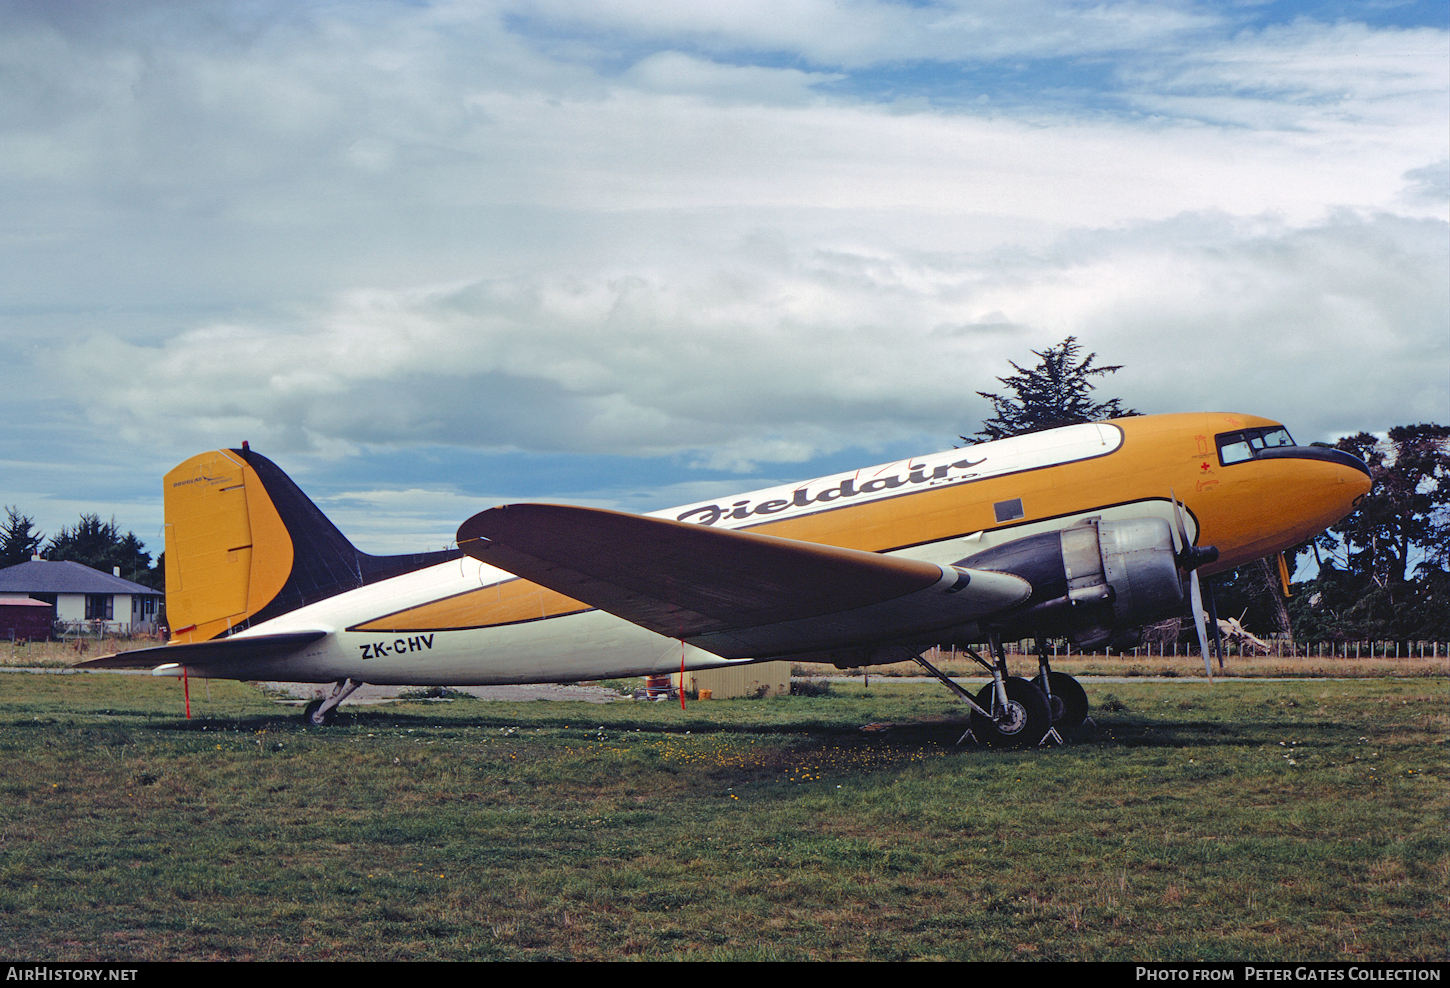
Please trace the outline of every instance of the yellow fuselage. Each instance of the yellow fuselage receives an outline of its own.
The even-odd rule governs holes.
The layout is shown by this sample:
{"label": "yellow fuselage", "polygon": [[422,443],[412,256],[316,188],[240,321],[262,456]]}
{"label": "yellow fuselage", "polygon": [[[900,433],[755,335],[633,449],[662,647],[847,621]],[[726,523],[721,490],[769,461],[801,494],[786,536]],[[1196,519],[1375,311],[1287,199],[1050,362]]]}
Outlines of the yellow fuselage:
{"label": "yellow fuselage", "polygon": [[[986,567],[1026,545],[1052,546],[1054,533],[1155,518],[1164,537],[1182,521],[1190,543],[1219,550],[1200,572],[1217,573],[1302,543],[1348,515],[1371,487],[1368,469],[1350,456],[1322,448],[1288,446],[1288,435],[1270,419],[1221,412],[1127,418],[988,443],[654,513],[655,517],[915,559],[943,566]],[[240,678],[440,684],[564,681],[679,669],[708,667],[733,662],[671,639],[467,556],[402,570],[401,575],[365,580],[365,569],[408,559],[359,556],[356,578],[299,604],[288,603],[319,566],[318,541],[356,553],[273,464],[242,449],[193,456],[166,476],[168,607],[178,643],[320,632],[325,635],[293,653],[250,656],[232,649],[213,660],[192,656],[193,674]],[[1046,592],[1067,593],[1046,578],[1016,620],[1009,608],[997,626],[1030,626]],[[1236,434],[1278,448],[1220,455]],[[963,626],[939,640],[980,641],[986,626]],[[1167,616],[1176,588],[1150,614],[1133,612],[1142,622]],[[1060,555],[1048,577],[1065,580]],[[882,641],[894,640],[892,628],[881,628]]]}
{"label": "yellow fuselage", "polygon": [[[1200,571],[1209,576],[1300,544],[1346,516],[1371,486],[1366,471],[1328,460],[1288,458],[1221,464],[1214,438],[1218,434],[1279,424],[1261,417],[1219,413],[1192,413],[1119,419],[1099,426],[1121,436],[1117,445],[1101,455],[941,485],[879,490],[871,498],[820,501],[816,492],[837,489],[836,476],[797,486],[810,500],[797,515],[776,519],[757,513],[760,505],[790,511],[790,488],[776,488],[721,501],[718,511],[704,512],[699,507],[658,512],[663,517],[712,518],[719,526],[847,548],[921,556],[969,554],[968,540],[980,537],[997,544],[1025,532],[1112,508],[1131,513],[1147,502],[1166,514],[1174,496],[1185,505],[1197,532],[1196,544],[1216,546],[1220,557]],[[579,612],[587,605],[522,579],[472,589],[355,624],[359,631],[411,631],[485,627]],[[907,477],[912,461],[858,471],[856,489],[871,485],[871,476]],[[999,523],[993,507],[1014,499],[1021,502],[1021,516]],[[990,455],[995,443],[954,451],[960,456]],[[744,517],[724,515],[736,503]]]}

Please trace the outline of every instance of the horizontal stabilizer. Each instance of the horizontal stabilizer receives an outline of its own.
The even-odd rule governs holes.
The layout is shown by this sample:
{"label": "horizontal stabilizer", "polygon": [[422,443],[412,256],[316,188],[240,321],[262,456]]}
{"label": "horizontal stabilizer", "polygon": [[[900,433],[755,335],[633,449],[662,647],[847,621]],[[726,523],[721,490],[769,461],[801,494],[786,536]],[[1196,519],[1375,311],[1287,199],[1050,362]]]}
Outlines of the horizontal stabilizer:
{"label": "horizontal stabilizer", "polygon": [[894,640],[968,621],[1019,603],[1032,593],[1028,581],[1005,574],[966,570],[882,554],[597,509],[537,504],[517,504],[491,509],[469,518],[458,530],[458,545],[469,555],[666,636],[680,639],[727,658],[758,658]]}
{"label": "horizontal stabilizer", "polygon": [[325,630],[242,637],[230,637],[195,643],[180,643],[113,654],[78,663],[74,669],[109,669],[152,668],[166,664],[178,664],[201,670],[213,665],[230,665],[246,660],[276,658],[298,650],[326,636]]}

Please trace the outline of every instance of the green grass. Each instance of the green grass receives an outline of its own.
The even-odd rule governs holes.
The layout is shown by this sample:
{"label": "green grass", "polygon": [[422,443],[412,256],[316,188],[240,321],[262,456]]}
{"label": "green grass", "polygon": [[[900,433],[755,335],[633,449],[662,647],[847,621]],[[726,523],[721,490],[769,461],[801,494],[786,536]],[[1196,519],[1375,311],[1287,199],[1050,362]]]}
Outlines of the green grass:
{"label": "green grass", "polygon": [[[678,704],[435,702],[344,708],[334,728],[314,730],[246,684],[192,682],[192,720],[183,719],[180,684],[141,676],[5,674],[0,674],[0,939],[4,955],[28,960],[297,959],[1248,959],[1446,959],[1443,917],[1450,902],[1447,690],[1443,681],[1087,684],[1097,725],[1068,748],[1002,753],[956,745],[961,710],[939,686],[836,683],[828,696]],[[860,732],[871,721],[900,724],[889,732]]]}

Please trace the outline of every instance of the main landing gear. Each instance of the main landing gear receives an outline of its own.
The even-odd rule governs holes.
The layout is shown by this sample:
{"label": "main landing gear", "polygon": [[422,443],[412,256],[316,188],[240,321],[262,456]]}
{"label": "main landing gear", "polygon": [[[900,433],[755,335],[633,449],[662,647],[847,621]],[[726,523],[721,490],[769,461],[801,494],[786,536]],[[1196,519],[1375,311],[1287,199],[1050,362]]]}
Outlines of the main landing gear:
{"label": "main landing gear", "polygon": [[348,696],[364,684],[360,681],[345,679],[333,684],[331,692],[325,697],[314,700],[305,707],[302,716],[305,725],[318,727],[329,726],[334,722],[338,705]]}
{"label": "main landing gear", "polygon": [[993,681],[973,697],[920,656],[915,659],[972,708],[970,734],[984,746],[996,748],[1024,748],[1038,745],[1049,739],[1063,744],[1062,731],[1075,730],[1087,720],[1088,703],[1085,691],[1072,676],[1050,670],[1044,640],[1038,639],[1039,675],[1031,680],[1008,675],[1005,652],[999,636],[994,635],[989,639],[996,663],[990,663],[969,647],[966,652],[992,675]]}

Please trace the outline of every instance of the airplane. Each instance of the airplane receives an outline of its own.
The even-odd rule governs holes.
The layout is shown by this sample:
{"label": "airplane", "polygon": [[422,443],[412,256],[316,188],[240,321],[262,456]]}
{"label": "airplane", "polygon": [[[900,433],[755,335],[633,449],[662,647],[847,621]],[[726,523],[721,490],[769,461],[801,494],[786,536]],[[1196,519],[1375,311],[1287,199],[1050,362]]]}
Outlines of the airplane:
{"label": "airplane", "polygon": [[[481,685],[581,681],[717,668],[773,659],[830,662],[843,669],[915,659],[969,705],[972,736],[989,747],[1029,747],[1084,723],[1087,697],[1075,678],[1051,669],[1043,638],[1066,637],[1084,650],[1131,642],[1144,625],[1191,611],[1208,668],[1200,580],[1303,543],[1350,513],[1372,486],[1365,462],[1324,444],[1297,445],[1278,421],[1236,413],[1187,413],[1126,418],[1068,426],[640,515],[585,507],[520,503],[482,510],[459,527],[455,549],[382,557],[359,552],[275,463],[244,445],[193,456],[164,479],[169,644],[86,661],[79,668],[152,668],[155,675],[332,683],[331,693],[305,709],[307,724],[328,725],[342,700],[361,685]],[[962,647],[993,679],[974,697],[921,657],[932,645]],[[1039,673],[1030,679],[1009,674],[1002,641],[1037,637]],[[987,643],[991,662],[972,647]]]}

